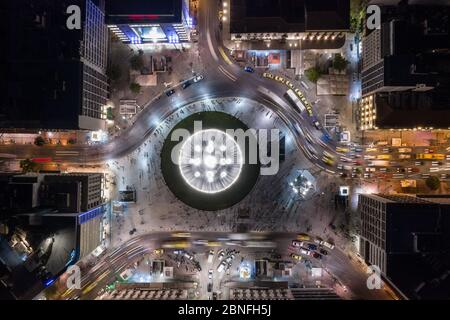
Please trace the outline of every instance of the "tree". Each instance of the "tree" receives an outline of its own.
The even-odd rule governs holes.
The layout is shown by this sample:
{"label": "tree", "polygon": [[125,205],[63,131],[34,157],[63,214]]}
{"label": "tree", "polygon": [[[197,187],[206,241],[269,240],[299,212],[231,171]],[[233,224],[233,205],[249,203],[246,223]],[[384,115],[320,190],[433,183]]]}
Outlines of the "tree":
{"label": "tree", "polygon": [[144,66],[144,64],[143,55],[139,54],[138,55],[134,55],[134,56],[130,58],[130,65],[133,70],[140,71]]}
{"label": "tree", "polygon": [[34,162],[29,159],[25,159],[20,161],[20,166],[22,169],[23,173],[34,172],[36,172],[38,168],[38,167],[37,163]]}
{"label": "tree", "polygon": [[308,80],[314,83],[316,83],[319,78],[320,78],[321,74],[320,70],[316,67],[313,67],[306,70],[305,69],[305,74]]}
{"label": "tree", "polygon": [[73,145],[77,143],[77,140],[73,138],[69,138],[67,142],[68,144]]}
{"label": "tree", "polygon": [[116,81],[121,78],[122,73],[119,65],[117,64],[113,64],[109,66],[108,67],[107,71],[107,75],[112,81]]}
{"label": "tree", "polygon": [[363,33],[366,10],[367,5],[369,1],[367,0],[351,0],[350,7],[350,24],[351,24],[350,28],[351,32],[361,34]]}
{"label": "tree", "polygon": [[37,146],[41,146],[45,145],[45,141],[43,137],[41,136],[37,136],[34,141],[34,144]]}
{"label": "tree", "polygon": [[112,107],[108,107],[107,110],[107,119],[110,120],[114,120],[113,110]]}
{"label": "tree", "polygon": [[138,83],[133,82],[133,83],[130,84],[130,89],[133,93],[138,94],[140,93],[141,87]]}
{"label": "tree", "polygon": [[439,189],[440,187],[440,181],[438,177],[436,176],[431,176],[426,179],[426,184],[428,188],[434,191]]}
{"label": "tree", "polygon": [[349,64],[349,60],[348,62],[345,58],[343,58],[341,54],[336,54],[333,61],[333,68],[339,71],[342,71],[346,69],[348,64]]}

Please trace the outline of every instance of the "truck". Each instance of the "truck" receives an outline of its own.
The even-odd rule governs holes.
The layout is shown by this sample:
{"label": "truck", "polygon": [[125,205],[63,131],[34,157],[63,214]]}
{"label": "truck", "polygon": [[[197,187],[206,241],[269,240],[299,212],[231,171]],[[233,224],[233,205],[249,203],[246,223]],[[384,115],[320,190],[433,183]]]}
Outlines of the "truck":
{"label": "truck", "polygon": [[416,155],[416,159],[421,160],[445,160],[445,156],[444,154],[428,153],[424,153],[422,154],[418,154]]}

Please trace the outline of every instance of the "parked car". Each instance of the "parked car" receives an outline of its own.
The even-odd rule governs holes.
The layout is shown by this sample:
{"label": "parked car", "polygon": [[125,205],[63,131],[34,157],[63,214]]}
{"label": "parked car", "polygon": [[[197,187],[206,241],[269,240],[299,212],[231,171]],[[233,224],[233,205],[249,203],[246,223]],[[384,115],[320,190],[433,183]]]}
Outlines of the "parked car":
{"label": "parked car", "polygon": [[293,246],[297,247],[301,247],[303,242],[298,241],[294,240],[293,239],[292,244]]}
{"label": "parked car", "polygon": [[290,257],[295,260],[300,261],[302,258],[300,255],[293,253],[292,254],[291,252]]}
{"label": "parked car", "polygon": [[325,247],[331,250],[334,249],[335,246],[333,246],[335,245],[325,241],[320,241],[322,242],[320,244]]}
{"label": "parked car", "polygon": [[225,256],[225,252],[224,250],[220,250],[218,254],[218,260],[221,261]]}
{"label": "parked car", "polygon": [[313,252],[312,255],[314,258],[321,260],[322,259],[322,255],[316,252]]}
{"label": "parked car", "polygon": [[210,250],[208,254],[208,257],[207,261],[208,263],[212,263],[213,262],[214,254],[214,250]]}
{"label": "parked car", "polygon": [[311,255],[311,251],[305,248],[300,248],[300,250],[299,250],[301,254],[308,256]]}
{"label": "parked car", "polygon": [[301,233],[303,234],[298,234],[297,236],[297,240],[304,241],[309,241],[311,239],[309,235],[305,234]]}
{"label": "parked car", "polygon": [[224,259],[219,265],[217,269],[218,272],[220,273],[224,271],[228,264]]}
{"label": "parked car", "polygon": [[213,270],[211,269],[209,269],[208,274],[208,279],[212,279],[213,275]]}

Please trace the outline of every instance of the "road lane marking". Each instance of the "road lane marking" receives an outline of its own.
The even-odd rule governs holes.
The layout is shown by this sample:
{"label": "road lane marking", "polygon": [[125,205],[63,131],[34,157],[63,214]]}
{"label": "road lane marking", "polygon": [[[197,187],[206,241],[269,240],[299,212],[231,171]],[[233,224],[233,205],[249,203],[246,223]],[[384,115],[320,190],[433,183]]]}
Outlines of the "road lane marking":
{"label": "road lane marking", "polygon": [[219,64],[218,68],[224,75],[232,81],[233,81],[233,82],[237,80],[237,79],[234,75],[229,72],[223,67],[220,65]]}
{"label": "road lane marking", "polygon": [[230,65],[234,64],[232,62],[226,54],[221,46],[218,47],[220,48],[218,48],[221,55],[226,62]]}

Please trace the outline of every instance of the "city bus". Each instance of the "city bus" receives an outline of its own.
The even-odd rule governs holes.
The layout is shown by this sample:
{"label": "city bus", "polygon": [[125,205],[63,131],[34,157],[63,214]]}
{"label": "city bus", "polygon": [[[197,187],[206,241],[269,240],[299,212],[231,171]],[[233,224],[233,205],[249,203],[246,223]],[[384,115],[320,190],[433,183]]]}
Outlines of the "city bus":
{"label": "city bus", "polygon": [[298,110],[300,113],[306,110],[305,106],[304,105],[297,96],[290,88],[286,93],[286,96],[289,101],[295,106],[299,109]]}
{"label": "city bus", "polygon": [[427,154],[418,154],[416,155],[416,159],[421,160],[445,160],[445,155],[443,154],[429,153],[425,153]]}

